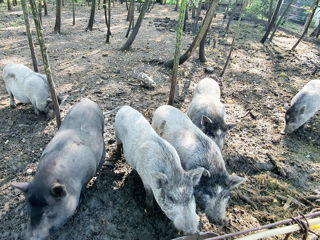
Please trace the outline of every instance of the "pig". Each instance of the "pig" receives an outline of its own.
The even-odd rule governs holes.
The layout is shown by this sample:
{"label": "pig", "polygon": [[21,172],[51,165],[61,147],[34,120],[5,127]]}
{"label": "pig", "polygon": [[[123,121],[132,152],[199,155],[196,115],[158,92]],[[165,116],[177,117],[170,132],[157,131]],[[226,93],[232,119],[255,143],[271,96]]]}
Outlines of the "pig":
{"label": "pig", "polygon": [[123,106],[118,111],[115,118],[115,130],[116,140],[118,147],[122,145],[124,157],[129,165],[137,171],[143,183],[146,194],[146,206],[151,209],[153,205],[153,197],[167,217],[172,221],[177,229],[187,234],[195,233],[197,231],[198,219],[193,191],[195,185],[197,185],[204,171],[203,167],[194,168],[187,172],[182,168],[178,154],[172,146],[166,141],[158,136],[149,123],[138,111],[129,106]]}
{"label": "pig", "polygon": [[230,194],[230,190],[243,183],[246,179],[241,177],[229,174],[226,169],[224,160],[223,160],[220,149],[214,141],[203,133],[197,126],[193,124],[186,114],[175,108],[169,105],[165,105],[158,108],[155,112],[152,121],[152,126],[159,135],[173,145],[179,155],[183,168],[187,171],[201,167],[205,168],[208,172],[202,176],[199,184],[195,188],[195,196],[197,205],[202,209],[204,209],[210,221],[221,224],[225,221],[225,212]]}
{"label": "pig", "polygon": [[308,121],[320,108],[320,80],[311,80],[295,95],[291,102],[290,106],[287,110],[285,114],[285,125],[282,134],[292,133],[293,132]]}
{"label": "pig", "polygon": [[79,202],[81,192],[85,189],[87,183],[94,176],[103,163],[105,158],[105,147],[103,135],[104,129],[104,120],[102,112],[97,104],[88,99],[83,99],[82,101],[74,105],[68,113],[58,131],[42,153],[36,173],[31,183],[22,182],[10,184],[14,187],[18,189],[24,193],[30,215],[30,225],[28,228],[27,238],[34,240],[45,239],[52,231],[56,230],[60,227],[74,214]]}
{"label": "pig", "polygon": [[187,111],[187,114],[195,125],[199,127],[206,135],[213,139],[222,151],[225,139],[225,136],[228,131],[236,126],[236,124],[229,124],[225,123],[225,109],[224,105],[220,101],[220,89],[218,83],[214,79],[210,78],[203,78],[197,85],[195,89],[193,98],[191,103]]}
{"label": "pig", "polygon": [[[46,113],[48,117],[53,117],[53,105],[50,93],[48,82],[46,76],[42,74],[37,73],[33,71],[29,68],[21,64],[8,64],[4,67],[2,76],[8,93],[10,97],[10,107],[15,107],[15,98],[17,98],[20,102],[25,103],[31,103],[33,106],[35,114],[37,115],[41,112]],[[62,98],[57,97],[60,105],[61,99]]]}

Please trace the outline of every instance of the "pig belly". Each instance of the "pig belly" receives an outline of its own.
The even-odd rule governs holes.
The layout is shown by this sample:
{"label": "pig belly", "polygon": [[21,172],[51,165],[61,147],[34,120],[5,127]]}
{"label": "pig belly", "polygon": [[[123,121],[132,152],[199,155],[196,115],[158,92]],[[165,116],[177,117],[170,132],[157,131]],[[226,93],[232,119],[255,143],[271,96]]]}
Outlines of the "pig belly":
{"label": "pig belly", "polygon": [[25,91],[20,87],[19,87],[17,83],[13,82],[12,84],[11,82],[7,88],[14,96],[14,97],[20,101],[20,102],[25,103],[30,103],[30,99],[26,96]]}

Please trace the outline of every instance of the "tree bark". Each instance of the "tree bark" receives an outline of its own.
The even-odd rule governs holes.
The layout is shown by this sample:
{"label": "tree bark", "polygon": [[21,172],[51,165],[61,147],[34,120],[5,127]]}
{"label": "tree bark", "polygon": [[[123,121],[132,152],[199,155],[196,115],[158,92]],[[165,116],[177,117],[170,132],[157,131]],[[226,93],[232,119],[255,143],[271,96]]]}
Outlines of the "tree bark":
{"label": "tree bark", "polygon": [[270,2],[268,14],[268,24],[266,25],[269,25],[272,17],[272,9],[274,0],[271,0]]}
{"label": "tree bark", "polygon": [[46,0],[43,0],[44,4],[44,16],[48,16],[47,2]]}
{"label": "tree bark", "polygon": [[275,33],[280,25],[281,22],[284,16],[286,16],[286,15],[289,11],[291,4],[292,6],[293,0],[291,0],[288,4],[286,8],[279,19],[275,26],[273,31],[269,39],[270,43],[271,42],[273,38]]}
{"label": "tree bark", "polygon": [[39,18],[42,25],[42,0],[38,0],[38,6]]}
{"label": "tree bark", "polygon": [[264,44],[269,35],[270,32],[276,20],[276,18],[280,9],[281,5],[283,1],[284,0],[278,0],[277,6],[276,7],[274,11],[271,19],[270,24],[269,24],[265,34],[261,40],[260,42],[263,44]]}
{"label": "tree bark", "polygon": [[235,14],[235,12],[237,8],[237,0],[231,12],[230,16],[228,20],[227,25],[225,29],[224,36],[228,33],[230,26]]}
{"label": "tree bark", "polygon": [[106,4],[106,0],[103,0],[103,6],[104,10],[105,20],[107,26],[106,43],[110,43],[110,38],[111,32],[110,28],[111,14],[111,0],[108,0],[108,15],[107,13]]}
{"label": "tree bark", "polygon": [[173,105],[174,101],[175,87],[176,87],[178,68],[180,55],[181,45],[181,40],[183,31],[183,27],[185,16],[186,8],[187,4],[187,0],[182,0],[181,2],[179,18],[178,23],[177,35],[176,40],[175,52],[173,64],[173,71],[171,85],[170,91],[168,104],[171,105]]}
{"label": "tree bark", "polygon": [[60,35],[61,23],[61,0],[56,0],[56,20],[54,30],[55,33],[59,33]]}
{"label": "tree bark", "polygon": [[[202,25],[197,35],[193,41],[190,46],[187,50],[180,58],[179,64],[181,64],[183,63],[190,58],[190,57],[199,46],[207,30],[210,26],[217,7],[219,0],[212,0],[211,4],[207,12]],[[173,65],[173,60],[170,60],[165,63],[165,66],[170,67],[174,66]]]}
{"label": "tree bark", "polygon": [[193,30],[194,35],[197,31],[198,29],[198,24],[199,18],[201,14],[202,1],[199,1],[197,10],[194,23]]}
{"label": "tree bark", "polygon": [[38,68],[37,61],[35,53],[34,46],[32,38],[32,35],[30,30],[30,26],[27,7],[25,0],[21,0],[21,2],[24,18],[25,23],[26,27],[26,32],[28,40],[29,46],[31,52],[31,56],[34,70],[36,72],[38,72]]}
{"label": "tree bark", "polygon": [[151,0],[145,0],[145,1],[141,10],[135,26],[132,32],[126,42],[121,48],[120,50],[122,51],[129,50],[129,49],[133,42],[139,30],[143,20],[145,14]]}
{"label": "tree bark", "polygon": [[44,66],[51,95],[52,100],[53,102],[54,110],[56,118],[57,126],[59,128],[61,124],[60,112],[57,98],[54,87],[53,82],[50,66],[46,48],[43,36],[42,34],[43,30],[41,24],[39,20],[39,13],[38,13],[36,4],[34,0],[29,0],[31,7],[32,13],[33,15],[37,33],[37,35],[40,47]]}
{"label": "tree bark", "polygon": [[178,11],[179,5],[179,0],[176,0],[176,3],[174,11]]}
{"label": "tree bark", "polygon": [[311,12],[309,16],[308,21],[301,36],[294,46],[293,46],[291,50],[295,50],[295,49],[301,41],[306,34],[307,34],[309,26],[310,26],[312,19],[315,13],[317,7],[319,3],[319,0],[314,0],[314,3],[311,9]]}
{"label": "tree bark", "polygon": [[9,12],[10,10],[11,12],[12,8],[10,0],[7,0],[7,6]]}
{"label": "tree bark", "polygon": [[231,0],[229,0],[225,11],[223,19],[226,19],[230,6]]}
{"label": "tree bark", "polygon": [[183,27],[183,32],[187,31],[186,30],[186,25],[188,18],[188,3],[186,3],[185,12],[184,20]]}
{"label": "tree bark", "polygon": [[94,18],[95,14],[95,10],[96,0],[92,0],[91,11],[89,20],[88,25],[86,29],[87,30],[88,30],[92,31],[93,29]]}
{"label": "tree bark", "polygon": [[199,52],[199,58],[200,62],[206,62],[205,53],[205,42],[206,38],[209,28],[208,28],[201,42],[200,41]]}
{"label": "tree bark", "polygon": [[76,22],[75,19],[75,0],[72,0],[72,5],[73,19],[73,24],[74,26]]}

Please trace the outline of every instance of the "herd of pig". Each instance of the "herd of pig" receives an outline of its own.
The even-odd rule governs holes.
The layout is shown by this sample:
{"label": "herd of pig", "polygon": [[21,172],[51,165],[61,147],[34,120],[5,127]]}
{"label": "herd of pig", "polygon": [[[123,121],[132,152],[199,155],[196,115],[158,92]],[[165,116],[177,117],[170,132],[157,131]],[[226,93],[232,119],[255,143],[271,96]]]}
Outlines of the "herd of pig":
{"label": "herd of pig", "polygon": [[[186,114],[169,105],[160,106],[155,112],[151,124],[137,111],[129,106],[122,106],[116,114],[114,126],[118,153],[122,151],[127,162],[139,175],[146,191],[146,207],[151,208],[155,199],[160,208],[173,223],[177,229],[187,234],[197,232],[198,220],[196,205],[203,209],[211,221],[218,223],[225,221],[225,213],[231,189],[243,183],[245,178],[228,174],[221,152],[227,131],[236,125],[225,123],[225,108],[220,99],[220,89],[218,83],[209,77],[199,82],[195,89],[192,101]],[[73,215],[78,205],[80,196],[86,185],[103,164],[105,159],[104,126],[104,118],[101,110],[97,104],[88,99],[84,99],[71,108],[58,131],[42,153],[36,173],[31,183],[12,183],[12,186],[22,191],[25,195],[31,220],[26,235],[28,239],[44,239],[61,226]],[[24,103],[31,103],[36,114],[44,112],[52,116],[53,108],[46,76],[35,72],[21,64],[8,64],[3,70],[3,79],[10,98],[10,106],[15,107],[14,97]],[[312,80],[292,99],[291,106],[286,110],[284,134],[293,132],[309,120],[320,109],[320,80]]]}

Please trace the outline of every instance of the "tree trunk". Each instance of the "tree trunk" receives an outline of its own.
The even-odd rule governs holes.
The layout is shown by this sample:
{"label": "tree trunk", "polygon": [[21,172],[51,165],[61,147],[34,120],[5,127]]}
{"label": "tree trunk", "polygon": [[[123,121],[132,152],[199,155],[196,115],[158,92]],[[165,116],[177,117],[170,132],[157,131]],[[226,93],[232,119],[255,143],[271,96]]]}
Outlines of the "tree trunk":
{"label": "tree trunk", "polygon": [[13,0],[13,6],[17,6],[17,0]]}
{"label": "tree trunk", "polygon": [[38,72],[38,68],[37,61],[35,53],[34,46],[32,39],[32,35],[30,29],[30,25],[29,21],[28,14],[27,6],[25,0],[21,0],[21,2],[24,18],[25,23],[26,27],[26,32],[28,40],[29,46],[31,52],[31,56],[34,70],[36,72]]}
{"label": "tree trunk", "polygon": [[93,29],[94,18],[95,14],[95,10],[96,0],[92,0],[91,11],[89,20],[88,25],[86,29],[87,30],[88,30],[92,31]]}
{"label": "tree trunk", "polygon": [[282,0],[278,0],[277,6],[276,7],[274,11],[269,25],[267,29],[265,34],[260,42],[263,44],[264,44],[269,35],[270,32],[274,24],[279,11],[282,3],[284,1]]}
{"label": "tree trunk", "polygon": [[104,10],[105,20],[107,26],[106,43],[110,43],[110,38],[111,32],[110,28],[111,14],[111,0],[108,0],[108,16],[107,13],[106,4],[106,0],[103,0],[103,6]]}
{"label": "tree trunk", "polygon": [[310,35],[310,37],[313,37],[318,38],[320,34],[320,20],[318,24],[318,25]]}
{"label": "tree trunk", "polygon": [[141,10],[135,26],[132,32],[126,42],[122,47],[120,50],[122,51],[129,50],[129,49],[133,42],[139,30],[143,20],[145,14],[149,4],[151,0],[145,0],[145,1]]}
{"label": "tree trunk", "polygon": [[47,2],[46,0],[43,0],[44,4],[44,16],[48,16]]}
{"label": "tree trunk", "polygon": [[11,5],[10,0],[7,0],[7,5],[8,11],[11,11],[12,9]]}
{"label": "tree trunk", "polygon": [[187,31],[186,30],[186,28],[188,17],[188,3],[186,3],[185,12],[184,20],[183,27],[183,32]]}
{"label": "tree trunk", "polygon": [[309,27],[311,23],[313,17],[317,8],[319,1],[320,0],[314,0],[314,3],[311,9],[311,12],[309,16],[307,24],[304,30],[304,31],[299,39],[296,43],[292,48],[291,50],[295,50],[295,49],[303,38],[307,33]]}
{"label": "tree trunk", "polygon": [[269,25],[272,17],[272,12],[273,4],[274,0],[271,0],[270,2],[268,14],[268,21],[267,25]]}
{"label": "tree trunk", "polygon": [[173,64],[173,70],[171,86],[170,91],[168,104],[171,105],[173,105],[174,101],[174,96],[177,79],[177,77],[179,62],[181,46],[181,41],[183,30],[183,26],[184,22],[187,3],[187,0],[182,0],[181,2],[179,18],[178,23],[175,52]]}
{"label": "tree trunk", "polygon": [[59,33],[60,35],[61,23],[61,0],[56,0],[56,20],[54,30],[55,33]]}
{"label": "tree trunk", "polygon": [[221,73],[220,76],[221,77],[223,76],[228,65],[229,61],[231,57],[232,52],[234,48],[235,39],[238,37],[240,30],[241,20],[243,13],[244,10],[246,5],[247,5],[246,2],[243,1],[242,4],[239,17],[238,22],[237,31],[234,35],[233,38],[229,52],[228,56],[226,60],[225,64]]}
{"label": "tree trunk", "polygon": [[132,11],[134,11],[134,0],[131,0],[130,3],[128,10],[127,17],[127,21],[129,21],[130,23],[132,16]]}
{"label": "tree trunk", "polygon": [[293,0],[291,0],[288,4],[286,8],[279,19],[275,26],[273,31],[269,39],[270,43],[271,42],[273,38],[275,33],[280,25],[281,22],[284,16],[286,16],[286,15],[289,11],[291,4],[292,6]]}
{"label": "tree trunk", "polygon": [[206,38],[209,28],[208,28],[201,42],[200,41],[199,52],[199,58],[200,62],[206,62],[205,53],[205,42]]}
{"label": "tree trunk", "polygon": [[[197,35],[188,49],[180,58],[179,64],[181,64],[183,63],[190,58],[190,57],[199,46],[207,30],[210,26],[217,7],[219,0],[212,0],[211,4],[207,12],[200,30],[199,31]],[[172,67],[173,65],[173,60],[169,60],[164,64],[168,67]]]}
{"label": "tree trunk", "polygon": [[195,34],[197,32],[198,28],[198,23],[200,15],[201,15],[202,1],[199,1],[199,2],[195,18],[195,20],[193,28],[193,34]]}
{"label": "tree trunk", "polygon": [[31,7],[32,13],[33,15],[37,33],[37,35],[40,47],[44,66],[51,95],[52,100],[53,102],[54,110],[56,118],[57,126],[59,128],[61,124],[61,121],[59,107],[54,87],[53,82],[50,66],[46,48],[43,36],[42,34],[43,30],[41,24],[39,20],[39,13],[37,12],[37,8],[36,4],[34,0],[29,0]]}
{"label": "tree trunk", "polygon": [[75,0],[72,0],[72,5],[73,19],[73,24],[74,26],[76,22],[75,19]]}
{"label": "tree trunk", "polygon": [[39,18],[42,25],[42,0],[38,0],[38,6]]}
{"label": "tree trunk", "polygon": [[179,5],[179,0],[176,0],[176,3],[174,11],[178,11]]}

